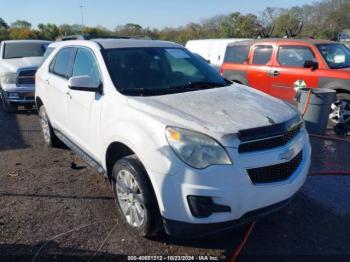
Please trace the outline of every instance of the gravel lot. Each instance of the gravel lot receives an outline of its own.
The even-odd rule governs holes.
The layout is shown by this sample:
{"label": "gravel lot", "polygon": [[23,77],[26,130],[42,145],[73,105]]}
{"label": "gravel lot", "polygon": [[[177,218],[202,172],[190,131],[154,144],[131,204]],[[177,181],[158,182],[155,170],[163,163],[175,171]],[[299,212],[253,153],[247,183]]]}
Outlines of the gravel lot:
{"label": "gravel lot", "polygon": [[[0,261],[25,261],[29,260],[42,261],[115,261],[129,255],[209,255],[224,259],[231,254],[246,230],[245,226],[224,235],[193,241],[172,239],[163,234],[154,239],[148,240],[132,235],[120,224],[117,216],[111,191],[105,179],[82,161],[78,160],[78,169],[70,169],[73,155],[68,149],[46,149],[43,143],[37,113],[28,111],[7,115],[0,110]],[[342,176],[316,176],[308,178],[306,184],[288,207],[273,214],[258,222],[242,253],[241,260],[268,261],[275,258],[289,259],[294,262],[297,257],[309,261],[311,256],[322,255],[322,257],[312,257],[314,262],[321,260],[350,261],[350,177]],[[339,170],[350,170],[350,145],[344,142],[332,142],[314,138],[312,142],[313,146],[313,161],[312,172]]]}

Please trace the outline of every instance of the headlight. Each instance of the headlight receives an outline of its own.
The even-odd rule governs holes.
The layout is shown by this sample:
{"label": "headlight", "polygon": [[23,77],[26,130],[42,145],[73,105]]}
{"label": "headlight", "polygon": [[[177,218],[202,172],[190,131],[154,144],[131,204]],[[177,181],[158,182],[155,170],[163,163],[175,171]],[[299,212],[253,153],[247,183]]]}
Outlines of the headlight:
{"label": "headlight", "polygon": [[17,80],[17,74],[15,73],[6,73],[2,75],[1,74],[1,79],[0,77],[1,83],[6,84],[16,84]]}
{"label": "headlight", "polygon": [[203,134],[179,128],[167,127],[166,130],[166,136],[169,144],[178,156],[187,164],[195,168],[203,169],[211,165],[228,165],[233,164],[227,153],[225,149],[217,142],[212,138]]}

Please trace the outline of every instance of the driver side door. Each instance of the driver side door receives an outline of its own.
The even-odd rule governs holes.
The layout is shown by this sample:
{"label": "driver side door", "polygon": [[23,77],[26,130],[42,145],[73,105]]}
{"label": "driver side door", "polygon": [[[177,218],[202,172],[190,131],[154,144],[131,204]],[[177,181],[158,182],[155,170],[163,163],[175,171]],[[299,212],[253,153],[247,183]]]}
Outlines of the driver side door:
{"label": "driver side door", "polygon": [[[103,95],[98,92],[75,90],[69,89],[69,98],[68,106],[71,138],[75,144],[76,144],[90,156],[95,159],[97,159],[96,149],[98,141],[99,133],[100,113],[103,99]],[[89,76],[102,85],[101,75],[96,57],[91,49],[83,47],[79,47],[77,51],[72,71],[72,77],[81,76]]]}

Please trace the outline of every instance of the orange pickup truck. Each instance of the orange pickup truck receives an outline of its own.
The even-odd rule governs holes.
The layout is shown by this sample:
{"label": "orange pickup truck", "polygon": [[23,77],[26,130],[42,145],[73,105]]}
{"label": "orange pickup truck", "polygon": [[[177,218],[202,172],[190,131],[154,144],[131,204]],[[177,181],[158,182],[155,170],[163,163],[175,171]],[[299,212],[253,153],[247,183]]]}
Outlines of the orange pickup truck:
{"label": "orange pickup truck", "polygon": [[336,124],[341,123],[350,123],[350,50],[344,45],[340,43],[329,41],[309,39],[260,39],[236,42],[229,45],[226,51],[224,62],[220,70],[221,74],[226,78],[232,81],[247,85],[279,98],[287,100],[291,100],[295,97],[296,93],[299,88],[327,88],[337,90],[338,101],[332,105],[332,111],[330,117]]}

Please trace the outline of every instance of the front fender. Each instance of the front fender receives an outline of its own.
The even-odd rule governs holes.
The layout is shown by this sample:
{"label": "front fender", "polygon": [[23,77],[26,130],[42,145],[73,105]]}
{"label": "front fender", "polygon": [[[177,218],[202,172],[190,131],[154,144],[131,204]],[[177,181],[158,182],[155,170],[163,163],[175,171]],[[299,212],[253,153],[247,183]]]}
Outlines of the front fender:
{"label": "front fender", "polygon": [[320,78],[319,83],[319,87],[321,88],[325,88],[335,90],[338,92],[342,90],[343,91],[347,91],[350,95],[350,80],[345,79],[327,78]]}
{"label": "front fender", "polygon": [[110,123],[104,127],[105,138],[103,142],[101,156],[103,156],[103,167],[106,168],[106,155],[108,147],[114,142],[118,142],[123,144],[130,148],[137,156],[147,170],[163,174],[169,174],[171,169],[172,174],[176,169],[174,171],[174,163],[179,162],[175,154],[167,143],[165,135],[165,126],[158,123],[157,125],[151,121],[137,121],[139,122],[125,120],[123,121],[116,121]]}

